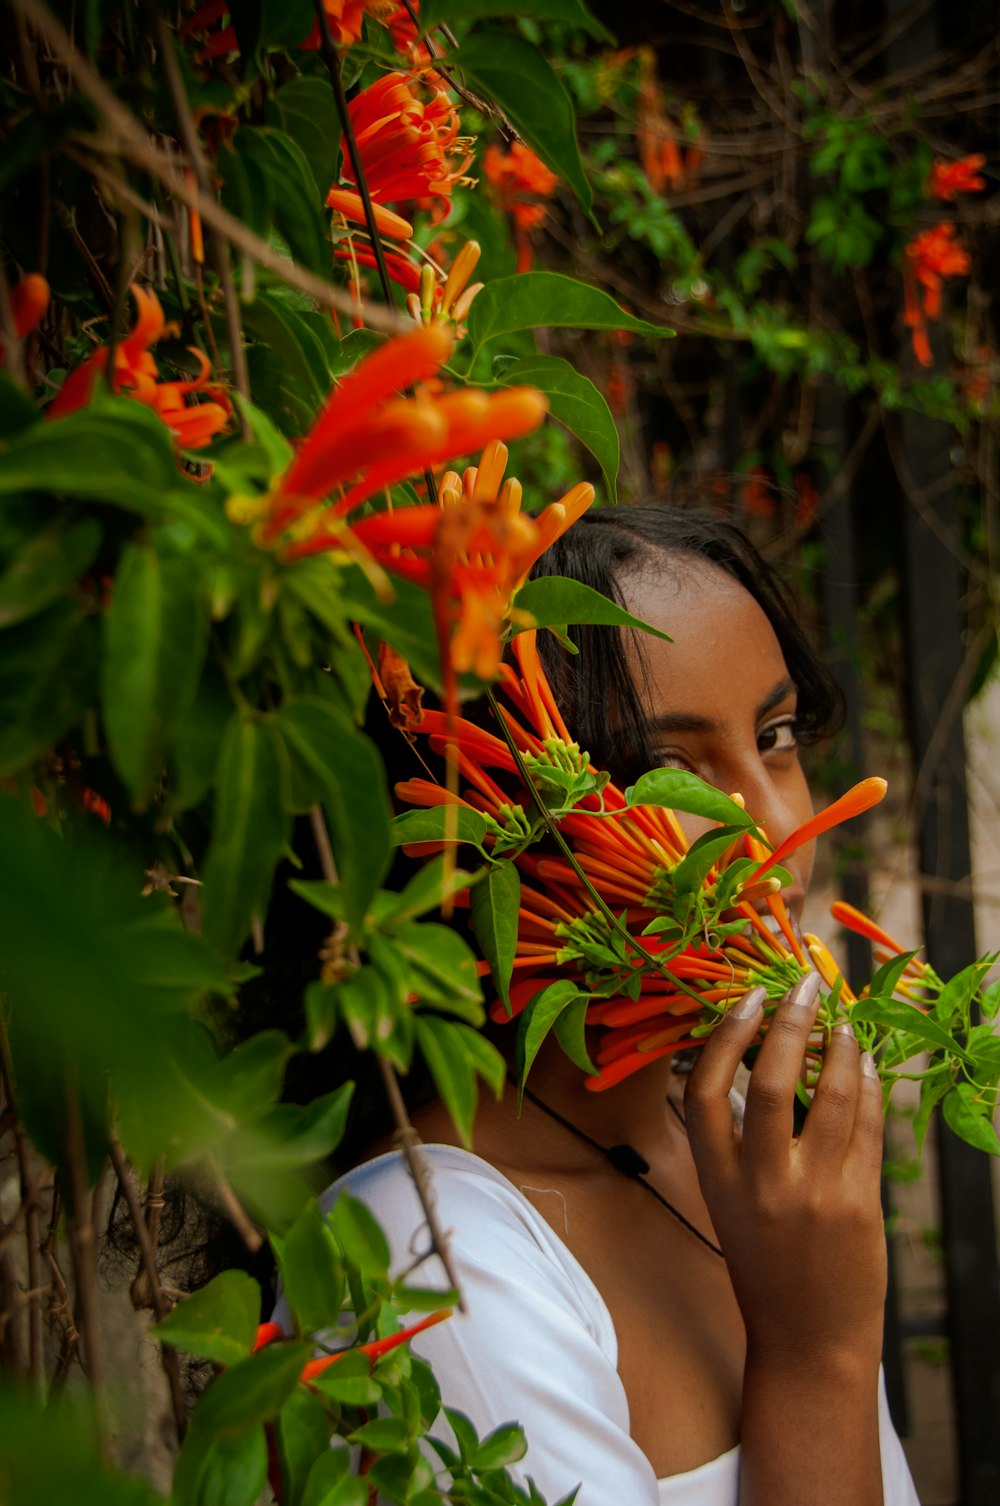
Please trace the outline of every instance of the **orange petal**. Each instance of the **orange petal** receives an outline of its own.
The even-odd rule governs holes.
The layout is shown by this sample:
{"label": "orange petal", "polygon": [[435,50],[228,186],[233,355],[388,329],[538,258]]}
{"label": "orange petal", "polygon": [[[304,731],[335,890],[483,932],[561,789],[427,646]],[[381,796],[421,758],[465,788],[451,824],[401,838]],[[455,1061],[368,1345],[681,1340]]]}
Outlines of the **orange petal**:
{"label": "orange petal", "polygon": [[782,863],[785,858],[822,833],[868,810],[881,801],[887,790],[886,780],[873,776],[860,782],[838,799],[808,820],[786,838],[763,862],[752,878],[755,883],[774,866]]}

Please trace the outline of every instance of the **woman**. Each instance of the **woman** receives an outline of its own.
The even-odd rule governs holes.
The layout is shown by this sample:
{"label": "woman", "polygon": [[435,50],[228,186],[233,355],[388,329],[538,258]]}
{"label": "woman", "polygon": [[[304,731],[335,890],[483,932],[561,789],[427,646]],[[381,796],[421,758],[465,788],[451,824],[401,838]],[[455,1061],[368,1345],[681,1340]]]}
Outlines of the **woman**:
{"label": "woman", "polygon": [[[750,1080],[743,1126],[735,1127],[730,1095],[739,1064],[760,1023],[762,989],[739,999],[705,1045],[685,1087],[665,1057],[611,1092],[586,1094],[579,1071],[551,1040],[538,1053],[520,1118],[512,1090],[479,1110],[470,1156],[439,1103],[415,1113],[468,1309],[413,1343],[434,1367],[446,1403],[467,1413],[481,1434],[510,1419],[525,1426],[530,1448],[514,1476],[532,1479],[551,1503],[580,1486],[577,1506],[653,1506],[659,1502],[712,1506],[902,1506],[917,1499],[878,1387],[886,1255],[879,1200],[881,1096],[870,1059],[863,1059],[849,1029],[835,1031],[802,1135],[793,1136],[793,1100],[818,1002],[816,976],[805,978],[777,1009]],[[690,769],[726,792],[738,791],[775,844],[811,813],[797,744],[829,722],[837,701],[771,573],[740,534],[718,521],[655,506],[589,514],[548,553],[541,571],[584,578],[675,641],[583,629],[579,658],[548,650],[550,677],[570,728],[595,759],[622,783],[655,763]],[[346,1180],[387,1229],[398,1269],[420,1248],[422,1215],[400,1158],[392,1152],[359,1168]],[[790,909],[801,911],[813,860],[808,847],[791,859]]]}

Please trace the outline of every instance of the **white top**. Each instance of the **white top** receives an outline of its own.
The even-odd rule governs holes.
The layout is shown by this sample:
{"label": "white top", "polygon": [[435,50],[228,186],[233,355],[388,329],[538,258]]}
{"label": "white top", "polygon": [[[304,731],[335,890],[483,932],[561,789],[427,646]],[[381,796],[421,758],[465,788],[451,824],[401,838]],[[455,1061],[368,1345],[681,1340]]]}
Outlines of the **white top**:
{"label": "white top", "polygon": [[[682,1474],[658,1481],[647,1458],[630,1437],[628,1402],[617,1369],[617,1339],[607,1306],[586,1271],[518,1188],[482,1159],[455,1147],[432,1145],[421,1148],[430,1165],[441,1225],[451,1234],[451,1254],[468,1309],[412,1340],[412,1349],[432,1365],[446,1404],[467,1414],[481,1437],[506,1421],[524,1426],[529,1451],[510,1472],[522,1487],[530,1476],[551,1506],[582,1481],[575,1506],[738,1506],[740,1448]],[[389,1239],[394,1272],[408,1267],[429,1245],[422,1210],[401,1155],[393,1151],[358,1168],[329,1188],[320,1202],[326,1212],[345,1188],[370,1207]],[[920,1506],[880,1385],[880,1425],[885,1506]],[[420,1284],[449,1284],[436,1256],[419,1269]],[[281,1303],[275,1320],[288,1317]]]}

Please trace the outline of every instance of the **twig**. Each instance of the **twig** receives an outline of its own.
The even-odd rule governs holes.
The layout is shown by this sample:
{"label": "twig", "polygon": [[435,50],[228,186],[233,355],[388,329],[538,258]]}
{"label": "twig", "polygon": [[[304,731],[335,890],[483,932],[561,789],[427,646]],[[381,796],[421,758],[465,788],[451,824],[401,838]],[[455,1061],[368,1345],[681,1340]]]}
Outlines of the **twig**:
{"label": "twig", "polygon": [[[180,137],[191,163],[199,191],[208,197],[211,192],[209,173],[178,65],[171,35],[161,15],[150,6],[168,90],[177,120]],[[250,400],[249,375],[242,335],[242,326],[226,241],[217,228],[211,228],[210,239],[224,304],[233,382],[237,392],[246,400]],[[250,441],[251,431],[245,407],[238,404],[238,420],[243,441]],[[209,324],[209,338],[213,339]]]}
{"label": "twig", "polygon": [[366,224],[374,253],[385,302],[391,307],[393,303],[392,288],[383,246],[374,213],[372,201],[345,94],[338,53],[333,38],[325,6],[322,0],[313,0],[320,36],[320,54],[330,76],[337,111],[359,194],[361,198]]}
{"label": "twig", "polygon": [[[451,1260],[448,1238],[439,1221],[434,1204],[431,1175],[420,1151],[420,1138],[410,1119],[393,1066],[377,1052],[376,1054],[384,1087],[396,1127],[396,1138],[411,1176],[424,1215],[434,1252],[438,1255],[450,1286],[459,1293],[458,1306],[460,1311],[466,1311],[459,1281]],[[315,804],[310,811],[310,819],[324,878],[331,883],[338,883],[339,879],[322,809]],[[354,963],[360,965],[360,957],[356,947],[350,945],[348,953]]]}
{"label": "twig", "polygon": [[26,387],[26,374],[22,348],[16,332],[10,289],[2,262],[0,260],[0,343],[3,349],[6,368],[20,387]]}
{"label": "twig", "polygon": [[[213,199],[188,182],[165,153],[150,143],[141,124],[120,102],[73,43],[67,32],[40,0],[11,0],[12,6],[35,26],[53,51],[57,61],[70,73],[79,89],[100,114],[111,139],[78,136],[76,140],[97,154],[124,157],[151,175],[178,200],[201,214],[203,220],[265,269],[323,305],[352,316],[359,308],[358,300],[279,253]],[[394,334],[409,325],[394,312],[362,300],[361,311],[368,326]]]}
{"label": "twig", "polygon": [[84,1358],[93,1396],[95,1420],[102,1454],[109,1462],[113,1461],[105,1388],[106,1380],[100,1318],[97,1302],[97,1278],[93,1215],[93,1198],[88,1182],[84,1140],[84,1130],[78,1083],[69,1075],[65,1098],[66,1116],[65,1154],[69,1181],[69,1208],[68,1229],[70,1253],[74,1276],[77,1323],[82,1337]]}
{"label": "twig", "polygon": [[[156,1258],[156,1248],[140,1204],[128,1165],[117,1137],[110,1138],[110,1156],[121,1190],[124,1195],[140,1250],[142,1270],[132,1285],[132,1304],[137,1307],[146,1306],[145,1293],[141,1291],[140,1278],[144,1276],[149,1299],[158,1321],[166,1316],[173,1306],[163,1292],[159,1279]],[[159,1344],[161,1362],[169,1385],[178,1440],[182,1442],[187,1422],[187,1415],[181,1385],[178,1358],[171,1346]]]}
{"label": "twig", "polygon": [[261,1249],[264,1241],[262,1236],[239,1201],[230,1185],[222,1175],[221,1169],[213,1157],[208,1157],[208,1167],[224,1212],[239,1233],[247,1249],[253,1254]]}
{"label": "twig", "polygon": [[[0,1006],[0,1065],[7,1104],[10,1112],[20,1184],[21,1202],[18,1215],[23,1211],[27,1249],[28,1285],[33,1293],[40,1287],[40,1259],[37,1196],[41,1182],[32,1183],[28,1145],[17,1109],[15,1082],[5,1016]],[[29,1373],[33,1387],[41,1390],[44,1384],[44,1361],[41,1302],[36,1296],[29,1305]]]}

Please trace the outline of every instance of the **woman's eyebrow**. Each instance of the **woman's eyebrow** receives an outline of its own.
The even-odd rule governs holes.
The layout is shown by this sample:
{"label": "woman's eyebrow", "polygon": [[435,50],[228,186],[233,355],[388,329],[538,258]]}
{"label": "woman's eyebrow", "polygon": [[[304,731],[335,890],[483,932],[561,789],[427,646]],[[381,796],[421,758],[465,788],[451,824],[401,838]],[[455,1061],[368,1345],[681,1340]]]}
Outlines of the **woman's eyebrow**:
{"label": "woman's eyebrow", "polygon": [[765,716],[789,696],[798,694],[798,687],[790,677],[786,677],[779,681],[771,691],[757,707],[755,714],[757,721]]}
{"label": "woman's eyebrow", "polygon": [[[683,732],[710,733],[717,729],[717,722],[710,718],[687,712],[666,712],[647,721],[645,727],[646,734]],[[788,697],[797,693],[797,685],[787,676],[776,684],[755,710],[755,720],[759,721]]]}

